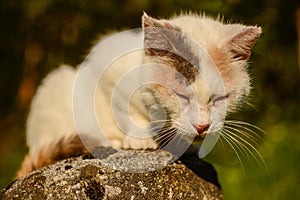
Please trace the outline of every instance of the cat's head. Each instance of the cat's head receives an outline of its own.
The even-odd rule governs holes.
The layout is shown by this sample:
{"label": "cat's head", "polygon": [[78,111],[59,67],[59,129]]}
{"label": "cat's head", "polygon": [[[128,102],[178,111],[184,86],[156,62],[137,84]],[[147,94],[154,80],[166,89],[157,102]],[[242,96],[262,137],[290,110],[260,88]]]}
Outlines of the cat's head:
{"label": "cat's head", "polygon": [[145,63],[156,63],[167,67],[158,69],[152,75],[157,84],[150,85],[144,94],[143,102],[149,108],[160,108],[159,115],[153,120],[162,120],[159,118],[167,118],[166,120],[170,126],[179,129],[186,135],[196,136],[201,139],[206,134],[217,132],[222,128],[226,115],[230,112],[236,111],[244,102],[249,94],[250,90],[250,80],[247,70],[247,62],[250,56],[254,43],[261,33],[261,28],[254,26],[247,26],[239,24],[224,24],[218,20],[214,20],[203,16],[191,15],[183,15],[167,20],[158,20],[150,17],[144,14],[142,19],[144,34],[145,58]]}

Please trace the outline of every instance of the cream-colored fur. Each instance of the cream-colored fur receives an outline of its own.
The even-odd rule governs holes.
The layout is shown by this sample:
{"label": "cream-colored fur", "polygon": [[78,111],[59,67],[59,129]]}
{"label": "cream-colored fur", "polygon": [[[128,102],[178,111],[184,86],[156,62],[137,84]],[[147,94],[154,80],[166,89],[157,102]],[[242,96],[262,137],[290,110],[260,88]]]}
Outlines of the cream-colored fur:
{"label": "cream-colored fur", "polygon": [[28,117],[26,133],[27,139],[27,144],[29,147],[29,156],[34,163],[39,161],[37,160],[40,151],[48,146],[58,142],[62,138],[67,137],[73,134],[75,125],[74,123],[72,109],[72,97],[73,87],[76,76],[76,70],[69,66],[63,65],[58,69],[49,74],[43,81],[34,98],[31,105],[31,110]]}
{"label": "cream-colored fur", "polygon": [[[196,94],[196,101],[190,100],[188,106],[185,99],[176,97],[158,86],[150,87],[155,93],[145,93],[137,92],[130,101],[130,116],[138,126],[142,127],[148,123],[150,118],[144,104],[153,104],[153,94],[160,98],[160,104],[173,113],[170,117],[177,123],[180,115],[176,104],[183,106],[182,110],[184,117],[180,122],[184,123],[183,130],[192,135],[198,135],[195,126],[206,124],[210,125],[207,132],[214,132],[221,129],[227,113],[234,110],[249,93],[250,88],[249,77],[246,69],[248,57],[244,59],[237,59],[232,54],[237,52],[243,55],[249,56],[253,45],[261,30],[257,27],[249,27],[239,24],[225,24],[207,17],[195,15],[180,15],[168,20],[156,20],[149,17],[145,14],[143,18],[144,23],[155,24],[154,26],[179,27],[183,34],[206,50],[200,56],[200,65],[216,66],[223,85],[219,88],[220,83],[212,76],[200,66],[202,76],[197,75],[195,79],[188,88]],[[91,69],[91,74],[82,87],[86,87],[87,91],[91,90],[89,83],[98,79],[97,65],[103,61],[100,55],[105,51],[114,51],[114,44],[110,44],[110,48],[104,50],[100,41],[94,48],[84,63],[79,67],[75,68],[64,65],[52,72],[44,79],[33,100],[27,122],[27,144],[30,148],[26,163],[30,162],[34,165],[39,162],[41,152],[47,149],[50,155],[52,150],[59,141],[78,133],[98,137],[99,145],[111,145],[117,148],[147,148],[156,147],[154,140],[145,132],[141,140],[132,134],[126,135],[117,125],[111,109],[111,97],[114,87],[123,76],[135,67],[151,61],[145,54],[143,50],[135,51],[116,59],[101,78],[95,94],[95,111],[99,124],[96,124],[84,116],[79,116],[75,121],[73,108],[74,98],[73,93],[80,69],[95,68],[95,74]],[[132,37],[127,41],[128,45],[135,42],[142,44],[145,36],[141,33],[131,33]],[[127,115],[127,101],[118,97],[120,110],[117,114],[121,117]],[[211,94],[220,95],[215,98],[226,96],[226,107],[218,107]],[[138,79],[130,81],[124,85],[120,86],[119,90],[126,92],[126,87],[138,84]],[[153,75],[157,80],[168,80],[167,73],[162,73],[157,76]],[[171,80],[171,84],[180,91],[185,90],[182,86]],[[99,125],[107,140],[97,136],[99,129]],[[82,121],[79,131],[76,125],[76,120]],[[192,104],[198,104],[199,111],[194,111]],[[84,93],[82,103],[80,109],[85,109]],[[191,46],[192,52],[197,55],[199,51]],[[125,130],[131,132],[131,127],[124,124]],[[239,38],[248,36],[245,40]]]}

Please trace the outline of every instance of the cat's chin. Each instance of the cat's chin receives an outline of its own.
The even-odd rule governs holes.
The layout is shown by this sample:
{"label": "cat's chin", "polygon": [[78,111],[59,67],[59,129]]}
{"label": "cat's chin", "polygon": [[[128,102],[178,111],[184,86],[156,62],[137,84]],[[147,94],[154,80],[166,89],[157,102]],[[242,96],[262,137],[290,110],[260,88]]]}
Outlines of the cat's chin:
{"label": "cat's chin", "polygon": [[186,154],[186,155],[198,153],[199,149],[200,149],[203,142],[204,138],[200,136],[196,136],[190,146],[184,154]]}
{"label": "cat's chin", "polygon": [[187,151],[186,150],[185,154],[192,154],[198,152],[201,147],[202,144],[205,137],[206,133],[203,133],[203,134],[195,136],[193,140],[190,144],[191,144]]}
{"label": "cat's chin", "polygon": [[201,145],[204,139],[206,134],[200,134],[202,135],[197,135],[194,139],[192,143],[192,145]]}

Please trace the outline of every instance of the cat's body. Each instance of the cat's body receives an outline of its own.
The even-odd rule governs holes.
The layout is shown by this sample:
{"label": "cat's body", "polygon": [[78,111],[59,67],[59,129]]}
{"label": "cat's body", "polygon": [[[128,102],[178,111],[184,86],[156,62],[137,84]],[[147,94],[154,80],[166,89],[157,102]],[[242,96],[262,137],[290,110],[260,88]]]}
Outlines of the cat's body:
{"label": "cat's body", "polygon": [[[144,50],[134,51],[116,59],[100,79],[99,84],[95,92],[95,107],[97,119],[104,134],[109,140],[99,135],[99,127],[94,121],[78,114],[74,113],[74,109],[84,110],[87,103],[84,99],[85,93],[80,93],[82,101],[77,102],[74,98],[79,70],[68,66],[62,66],[46,77],[33,100],[27,124],[27,143],[29,147],[29,153],[23,163],[19,176],[45,165],[49,164],[56,160],[55,155],[74,153],[73,151],[86,150],[77,137],[78,132],[90,140],[93,145],[111,145],[117,148],[155,148],[166,145],[167,139],[160,135],[168,135],[164,129],[168,129],[171,133],[176,128],[176,134],[182,134],[189,144],[196,137],[192,150],[199,151],[199,141],[207,134],[218,132],[222,127],[227,113],[236,110],[249,94],[250,88],[249,77],[246,70],[247,62],[254,44],[261,32],[260,27],[246,26],[239,24],[230,24],[226,25],[217,20],[195,15],[183,15],[167,20],[156,20],[144,14],[143,19],[144,32],[136,33],[132,32],[126,44],[134,42],[145,46]],[[138,132],[142,138],[132,136],[137,133],[133,124],[121,123],[122,132],[116,121],[116,113],[112,112],[111,107],[117,108],[117,115],[122,123],[122,117],[126,118],[128,109],[126,98],[122,99],[122,95],[128,95],[126,89],[140,83],[140,79],[149,78],[156,83],[137,91],[130,100],[129,113],[134,122],[142,126],[154,120],[167,122],[160,127],[164,130],[155,137],[151,137],[153,126],[147,126],[144,133]],[[119,84],[119,92],[115,97],[116,101],[111,100],[113,89],[120,79],[138,66],[151,63],[156,63],[164,65],[170,68],[155,68],[153,74],[140,70],[141,76],[136,79],[130,79],[124,84]],[[110,43],[111,49],[104,49],[101,42],[97,44],[81,68],[93,68],[103,61],[99,57],[103,51],[110,51],[118,45],[116,40],[116,44]],[[89,78],[83,81],[86,90],[93,90],[92,84],[99,79],[98,74],[91,71]],[[218,74],[210,77],[210,70],[215,66]],[[166,112],[160,113],[161,108]],[[81,125],[76,124],[79,120]],[[219,76],[222,80],[217,80]],[[124,132],[128,132],[127,136]]]}

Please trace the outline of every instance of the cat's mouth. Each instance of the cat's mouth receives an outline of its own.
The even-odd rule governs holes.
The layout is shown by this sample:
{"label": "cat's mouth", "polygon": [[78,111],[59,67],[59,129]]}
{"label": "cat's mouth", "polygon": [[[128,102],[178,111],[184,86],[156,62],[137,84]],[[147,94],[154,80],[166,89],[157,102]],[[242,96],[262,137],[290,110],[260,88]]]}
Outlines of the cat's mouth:
{"label": "cat's mouth", "polygon": [[193,141],[194,142],[198,143],[203,141],[205,137],[207,134],[207,132],[204,132],[200,134],[195,137]]}
{"label": "cat's mouth", "polygon": [[206,134],[202,134],[204,135],[197,135],[191,143],[191,145],[195,147],[200,146],[201,146],[204,140]]}
{"label": "cat's mouth", "polygon": [[210,126],[210,124],[206,124],[202,125],[194,126],[195,130],[196,128],[197,133],[196,138],[195,136],[194,141],[202,141],[205,137],[207,133]]}

